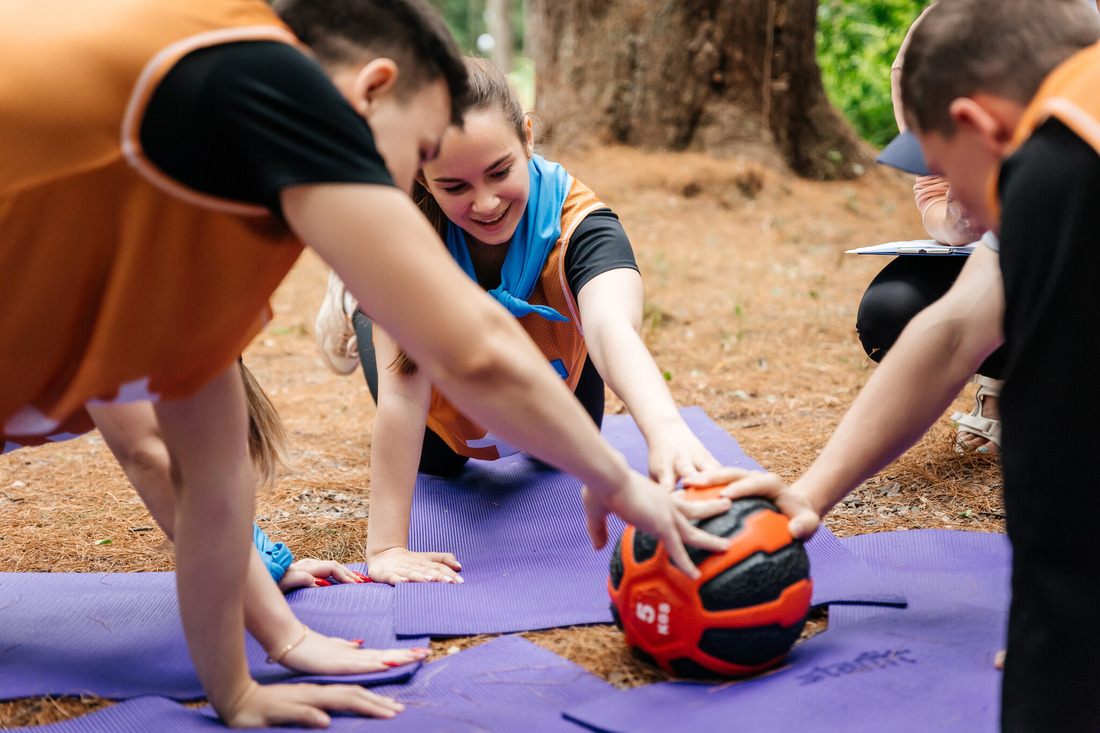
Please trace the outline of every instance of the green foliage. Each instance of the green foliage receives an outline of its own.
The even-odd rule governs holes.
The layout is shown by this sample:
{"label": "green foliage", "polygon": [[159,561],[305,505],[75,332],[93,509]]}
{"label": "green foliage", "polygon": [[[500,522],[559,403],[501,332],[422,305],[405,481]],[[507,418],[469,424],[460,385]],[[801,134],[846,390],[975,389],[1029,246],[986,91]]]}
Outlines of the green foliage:
{"label": "green foliage", "polygon": [[[480,35],[487,32],[487,24],[485,14],[485,0],[428,0],[442,16],[465,54],[481,55],[477,49],[477,40]],[[518,0],[512,0],[511,5],[512,31],[516,54],[522,52],[525,27],[523,13],[523,4]]]}
{"label": "green foliage", "polygon": [[485,29],[483,18],[484,3],[476,0],[429,0],[431,4],[438,10],[453,33],[459,45],[465,53],[472,53],[476,46],[476,39]]}
{"label": "green foliage", "polygon": [[831,101],[846,117],[860,135],[871,143],[881,147],[891,140],[897,132],[892,107],[890,88],[890,67],[911,24],[928,4],[928,0],[820,0],[818,8],[817,57],[826,91]]}
{"label": "green foliage", "polygon": [[514,56],[513,61],[513,69],[507,76],[512,85],[516,88],[523,109],[530,110],[534,106],[535,96],[535,74],[534,63],[531,59],[521,56]]}
{"label": "green foliage", "polygon": [[[485,0],[429,0],[444,19],[462,50],[467,55],[482,56],[477,47],[477,38],[488,30]],[[535,77],[533,61],[523,55],[525,20],[523,13],[524,5],[520,0],[510,0],[514,48],[513,67],[507,76],[516,88],[524,109],[531,109],[533,105]]]}

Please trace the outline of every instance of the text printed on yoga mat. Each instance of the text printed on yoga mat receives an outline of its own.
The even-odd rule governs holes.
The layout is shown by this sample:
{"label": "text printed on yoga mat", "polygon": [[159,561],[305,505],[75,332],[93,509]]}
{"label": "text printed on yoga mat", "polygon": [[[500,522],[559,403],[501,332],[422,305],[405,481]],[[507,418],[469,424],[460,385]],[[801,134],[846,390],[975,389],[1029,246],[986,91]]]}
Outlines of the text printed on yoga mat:
{"label": "text printed on yoga mat", "polygon": [[912,652],[908,649],[894,649],[881,652],[875,651],[864,651],[852,661],[823,666],[816,666],[808,672],[798,675],[799,685],[806,685],[848,675],[865,673],[902,664],[916,664],[918,660],[908,657]]}

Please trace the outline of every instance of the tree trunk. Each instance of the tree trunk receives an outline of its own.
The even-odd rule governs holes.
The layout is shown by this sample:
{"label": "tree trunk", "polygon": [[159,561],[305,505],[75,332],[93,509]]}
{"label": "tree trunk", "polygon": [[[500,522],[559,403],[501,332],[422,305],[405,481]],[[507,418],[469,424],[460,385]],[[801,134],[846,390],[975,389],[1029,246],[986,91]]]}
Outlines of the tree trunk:
{"label": "tree trunk", "polygon": [[873,154],[826,98],[815,56],[816,0],[532,0],[532,52],[535,61],[537,109],[556,150],[610,141],[650,149],[703,151],[723,157],[747,152],[781,158],[799,175],[815,178],[844,178],[858,175],[873,160]]}
{"label": "tree trunk", "polygon": [[494,41],[491,57],[495,64],[506,73],[512,72],[513,62],[513,51],[514,39],[512,29],[511,0],[487,0],[486,11],[488,30]]}

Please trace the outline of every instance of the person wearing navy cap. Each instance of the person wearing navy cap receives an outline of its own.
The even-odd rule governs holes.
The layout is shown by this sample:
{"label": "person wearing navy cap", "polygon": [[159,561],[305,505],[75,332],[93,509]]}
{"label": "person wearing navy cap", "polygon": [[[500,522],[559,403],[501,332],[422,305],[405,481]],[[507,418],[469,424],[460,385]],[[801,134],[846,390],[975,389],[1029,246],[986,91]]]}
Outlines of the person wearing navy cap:
{"label": "person wearing navy cap", "polygon": [[[945,294],[955,281],[966,261],[965,257],[908,254],[896,257],[870,283],[858,307],[856,327],[861,343],[870,358],[878,363],[915,315]],[[946,178],[929,173],[917,139],[906,127],[900,95],[902,66],[910,38],[926,13],[927,8],[911,26],[891,67],[891,88],[895,117],[900,133],[877,157],[877,161],[916,175],[914,187],[915,201],[928,234],[939,244],[961,246],[976,242],[983,234],[985,229],[972,223],[963,213]],[[971,380],[978,385],[971,413],[954,412],[950,418],[958,424],[958,451],[999,452],[1001,427],[998,406],[1004,360],[1004,349],[998,349],[986,359]]]}

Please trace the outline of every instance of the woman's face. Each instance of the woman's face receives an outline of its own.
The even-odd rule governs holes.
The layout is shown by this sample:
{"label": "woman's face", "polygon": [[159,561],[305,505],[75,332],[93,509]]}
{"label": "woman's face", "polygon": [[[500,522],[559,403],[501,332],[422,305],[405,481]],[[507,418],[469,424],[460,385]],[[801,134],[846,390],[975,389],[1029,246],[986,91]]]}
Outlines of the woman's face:
{"label": "woman's face", "polygon": [[493,109],[472,112],[466,115],[463,130],[451,127],[444,133],[438,157],[424,165],[422,172],[427,188],[448,218],[479,242],[489,245],[503,244],[509,242],[524,212],[529,196],[530,180],[527,164],[533,149],[530,126],[525,127],[527,140],[521,142],[501,111]]}

